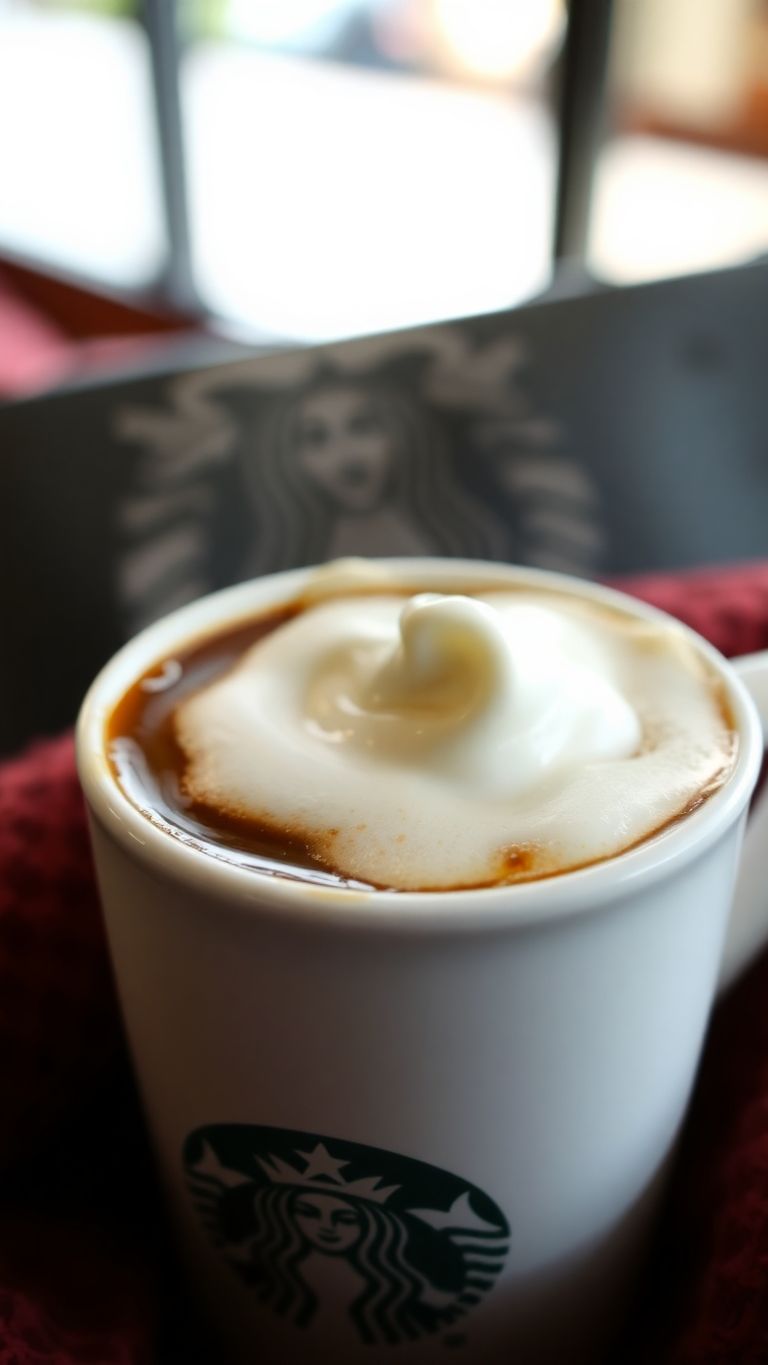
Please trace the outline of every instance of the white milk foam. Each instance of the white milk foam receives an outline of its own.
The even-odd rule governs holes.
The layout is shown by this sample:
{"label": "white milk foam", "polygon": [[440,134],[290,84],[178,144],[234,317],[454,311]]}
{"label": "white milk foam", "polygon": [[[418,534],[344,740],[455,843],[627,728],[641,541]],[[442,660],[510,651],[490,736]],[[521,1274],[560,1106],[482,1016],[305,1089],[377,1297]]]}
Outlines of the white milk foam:
{"label": "white milk foam", "polygon": [[176,734],[189,762],[183,788],[195,801],[306,837],[319,857],[347,878],[398,889],[446,889],[549,875],[617,854],[657,831],[717,782],[732,760],[734,741],[718,701],[716,680],[692,643],[673,624],[645,622],[565,593],[512,588],[467,596],[425,593],[409,598],[386,592],[319,599],[251,647],[232,671],[178,706]]}

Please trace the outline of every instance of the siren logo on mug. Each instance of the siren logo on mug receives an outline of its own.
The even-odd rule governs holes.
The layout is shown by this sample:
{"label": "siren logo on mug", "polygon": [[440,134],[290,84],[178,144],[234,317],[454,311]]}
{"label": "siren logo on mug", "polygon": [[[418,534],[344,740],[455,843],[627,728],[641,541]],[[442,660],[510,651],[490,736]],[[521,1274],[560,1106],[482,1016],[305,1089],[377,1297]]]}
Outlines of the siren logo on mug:
{"label": "siren logo on mug", "polygon": [[300,1327],[309,1327],[320,1317],[365,1344],[401,1342],[452,1329],[491,1289],[503,1266],[509,1247],[510,1227],[504,1215],[487,1194],[465,1180],[426,1163],[369,1146],[304,1132],[238,1124],[201,1127],[189,1135],[183,1151],[190,1194],[209,1236],[235,1272],[263,1304]]}

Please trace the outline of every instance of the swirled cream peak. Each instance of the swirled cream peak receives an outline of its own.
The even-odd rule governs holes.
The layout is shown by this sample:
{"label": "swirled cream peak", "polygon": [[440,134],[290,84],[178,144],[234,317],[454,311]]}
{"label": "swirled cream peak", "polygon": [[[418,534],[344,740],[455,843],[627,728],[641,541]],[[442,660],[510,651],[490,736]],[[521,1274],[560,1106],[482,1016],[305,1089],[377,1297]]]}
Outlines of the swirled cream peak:
{"label": "swirled cream peak", "polygon": [[175,731],[188,762],[183,785],[188,796],[211,809],[252,819],[305,839],[320,861],[353,880],[405,889],[481,885],[562,871],[619,852],[651,834],[681,811],[728,766],[731,742],[706,665],[684,635],[672,626],[648,624],[569,595],[515,589],[465,595],[369,593],[318,598],[247,651],[230,672],[178,707]]}
{"label": "swirled cream peak", "polygon": [[404,776],[429,775],[462,791],[494,796],[515,795],[535,787],[544,775],[584,759],[628,756],[640,743],[640,723],[632,708],[606,676],[606,662],[584,632],[548,609],[515,601],[505,605],[468,597],[427,593],[403,602],[370,603],[369,634],[360,631],[361,603],[335,603],[296,624],[308,648],[303,722],[313,736],[344,748],[353,766],[398,768]]}

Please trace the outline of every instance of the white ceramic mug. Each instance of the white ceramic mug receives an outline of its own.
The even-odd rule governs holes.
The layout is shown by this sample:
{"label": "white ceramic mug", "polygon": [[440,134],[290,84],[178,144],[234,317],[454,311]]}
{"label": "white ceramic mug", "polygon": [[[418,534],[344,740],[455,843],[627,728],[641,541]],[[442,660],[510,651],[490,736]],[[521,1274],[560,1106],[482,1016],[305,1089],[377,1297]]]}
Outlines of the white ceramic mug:
{"label": "white ceramic mug", "polygon": [[[78,727],[78,763],[91,817],[94,853],[124,1018],[149,1125],[185,1256],[232,1360],[253,1362],[461,1361],[478,1365],[501,1360],[569,1365],[594,1353],[624,1301],[682,1122],[718,982],[735,975],[768,935],[768,893],[750,849],[727,948],[723,949],[747,810],[763,757],[763,733],[748,687],[768,714],[768,666],[765,655],[729,664],[703,641],[697,643],[722,678],[738,731],[739,757],[724,787],[665,834],[604,863],[547,880],[498,889],[443,893],[361,892],[275,879],[216,859],[170,837],[134,808],[114,781],[105,753],[104,726],[115,704],[138,676],[197,636],[295,597],[308,571],[293,571],[229,589],[176,612],[132,641],[104,668],[84,703]],[[421,589],[525,582],[548,585],[656,619],[660,613],[604,588],[534,571],[455,561],[388,561],[401,580]]]}

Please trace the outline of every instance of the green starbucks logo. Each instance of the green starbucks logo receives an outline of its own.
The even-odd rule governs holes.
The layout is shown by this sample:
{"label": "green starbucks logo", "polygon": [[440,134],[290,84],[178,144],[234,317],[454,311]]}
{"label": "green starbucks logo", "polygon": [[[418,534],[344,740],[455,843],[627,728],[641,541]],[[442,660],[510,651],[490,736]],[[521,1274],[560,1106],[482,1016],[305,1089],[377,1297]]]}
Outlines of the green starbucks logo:
{"label": "green starbucks logo", "polygon": [[424,1162],[371,1147],[309,1133],[252,1125],[214,1125],[195,1130],[186,1140],[183,1155],[190,1194],[209,1237],[259,1301],[302,1328],[319,1318],[344,1320],[364,1343],[397,1343],[450,1328],[484,1297],[501,1271],[508,1250],[510,1230],[505,1216],[487,1194],[463,1179]]}

